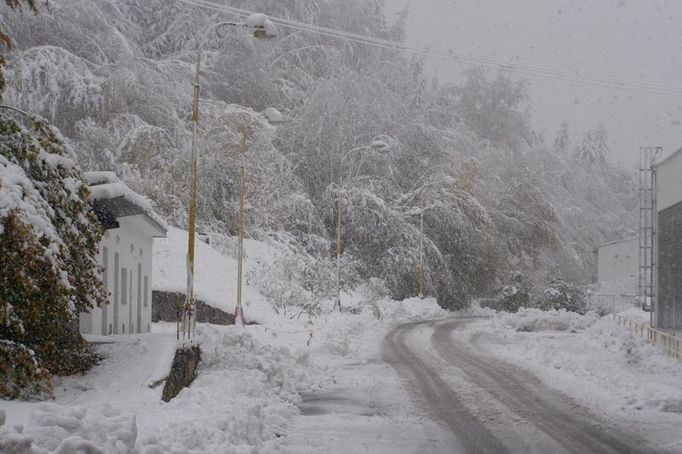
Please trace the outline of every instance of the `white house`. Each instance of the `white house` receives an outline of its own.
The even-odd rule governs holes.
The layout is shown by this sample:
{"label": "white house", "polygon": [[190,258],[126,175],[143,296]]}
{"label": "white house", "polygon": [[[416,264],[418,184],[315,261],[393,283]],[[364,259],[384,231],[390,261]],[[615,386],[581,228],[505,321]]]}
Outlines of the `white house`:
{"label": "white house", "polygon": [[79,325],[81,333],[98,334],[122,334],[151,332],[152,262],[153,238],[165,237],[167,230],[165,223],[152,209],[148,200],[130,189],[111,172],[85,172],[85,177],[90,185],[95,213],[106,230],[104,237],[99,246],[99,261],[103,268],[102,279],[108,295],[108,304],[80,314]]}
{"label": "white house", "polygon": [[656,256],[656,304],[654,308],[656,326],[665,329],[682,329],[682,147],[655,165],[656,182],[656,209],[657,213]]}
{"label": "white house", "polygon": [[620,294],[634,294],[637,290],[639,258],[639,244],[638,237],[634,237],[626,239],[614,241],[602,244],[596,249],[597,257],[597,280],[601,287]]}

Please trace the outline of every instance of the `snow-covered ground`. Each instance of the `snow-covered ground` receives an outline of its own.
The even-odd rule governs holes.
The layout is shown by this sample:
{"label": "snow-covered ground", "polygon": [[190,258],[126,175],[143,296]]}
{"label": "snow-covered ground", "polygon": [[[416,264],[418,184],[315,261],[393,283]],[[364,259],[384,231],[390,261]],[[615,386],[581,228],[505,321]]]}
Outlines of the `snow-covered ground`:
{"label": "snow-covered ground", "polygon": [[[74,452],[88,447],[93,452],[183,453],[188,452],[328,452],[449,452],[453,437],[415,408],[396,372],[381,359],[381,343],[387,331],[398,324],[412,320],[441,318],[447,315],[432,299],[414,299],[398,302],[355,293],[343,295],[344,313],[334,312],[332,300],[322,301],[320,317],[298,316],[296,311],[278,313],[258,287],[258,279],[250,279],[245,288],[246,318],[260,323],[242,328],[199,324],[199,334],[203,355],[197,380],[168,404],[160,401],[162,386],[149,387],[168,372],[177,343],[174,324],[156,323],[151,334],[91,337],[105,359],[86,375],[56,379],[54,402],[0,401],[0,451],[31,446],[34,452]],[[454,334],[494,356],[529,369],[552,388],[557,389],[604,417],[618,415],[640,425],[647,423],[672,450],[682,449],[675,427],[682,425],[682,365],[605,316],[523,310],[516,314],[498,314],[483,308],[471,313],[488,316],[467,324]],[[236,261],[203,243],[197,242],[197,297],[227,311],[233,310],[236,281]],[[171,228],[168,239],[156,243],[154,285],[157,290],[184,291],[186,232]],[[246,272],[273,261],[286,250],[275,243],[248,240]],[[647,314],[632,309],[623,315],[644,322]]]}
{"label": "snow-covered ground", "polygon": [[[0,451],[29,446],[36,452],[72,452],[89,447],[94,452],[130,452],[133,448],[142,453],[191,452],[300,452],[304,446],[311,446],[312,452],[340,452],[352,439],[359,444],[354,452],[395,452],[395,446],[403,446],[406,453],[446,435],[433,423],[424,423],[409,410],[409,398],[401,389],[396,375],[386,364],[379,365],[381,339],[391,326],[401,321],[445,315],[433,299],[397,301],[382,300],[368,306],[366,295],[344,295],[344,307],[353,307],[353,312],[335,313],[332,301],[323,301],[320,318],[292,317],[277,314],[256,286],[245,285],[246,317],[259,323],[242,328],[199,324],[198,334],[203,352],[198,379],[169,403],[161,402],[162,385],[152,389],[150,385],[167,375],[177,343],[174,324],[156,323],[150,334],[90,337],[105,359],[86,375],[61,378],[55,381],[55,399],[49,403],[10,401],[0,402],[0,445]],[[233,310],[236,278],[235,260],[198,241],[196,283],[197,297],[225,310]],[[170,291],[184,291],[186,232],[171,228],[168,238],[155,244],[154,289]],[[257,268],[259,261],[270,261],[279,254],[275,246],[249,239],[246,270]],[[315,391],[342,393],[345,404],[329,407]]]}
{"label": "snow-covered ground", "polygon": [[[625,327],[619,327],[611,316],[600,317],[594,312],[583,315],[561,311],[544,312],[527,308],[515,314],[500,313],[470,324],[455,335],[464,338],[496,357],[524,367],[536,375],[548,386],[568,395],[584,406],[608,418],[616,416],[651,431],[651,439],[666,440],[664,445],[673,450],[682,450],[682,436],[679,432],[682,422],[682,362],[667,356],[661,347],[652,345]],[[624,317],[642,322],[648,322],[648,315],[637,308],[621,313]]]}

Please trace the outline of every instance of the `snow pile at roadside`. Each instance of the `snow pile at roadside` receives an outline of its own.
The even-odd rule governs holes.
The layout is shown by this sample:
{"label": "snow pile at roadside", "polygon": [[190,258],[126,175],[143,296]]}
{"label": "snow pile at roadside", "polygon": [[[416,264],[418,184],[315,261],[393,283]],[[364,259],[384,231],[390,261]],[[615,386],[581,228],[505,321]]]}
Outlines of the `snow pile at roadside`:
{"label": "snow pile at roadside", "polygon": [[600,318],[596,312],[592,312],[582,315],[564,310],[543,311],[538,309],[521,308],[517,313],[511,314],[504,318],[504,322],[507,326],[512,328],[517,331],[567,331],[574,333],[585,329],[597,321]]}
{"label": "snow pile at roadside", "polygon": [[[65,377],[57,386],[55,403],[18,402],[9,408],[7,425],[0,424],[0,452],[13,452],[9,449],[22,448],[17,452],[59,452],[128,453],[135,449],[142,454],[162,453],[269,452],[280,450],[286,433],[301,401],[300,393],[317,389],[328,375],[309,364],[309,349],[303,348],[295,351],[276,345],[267,345],[257,339],[258,328],[240,329],[234,326],[199,325],[197,332],[202,348],[202,360],[196,380],[168,404],[161,401],[161,387],[150,389],[147,385],[155,373],[154,355],[162,348],[154,345],[169,340],[174,345],[174,337],[153,335],[139,336],[134,342],[127,336],[118,336],[123,340],[104,345],[109,357],[84,377]],[[26,421],[17,420],[15,412],[31,411]]]}
{"label": "snow pile at roadside", "polygon": [[69,407],[47,403],[40,403],[34,410],[26,427],[18,426],[11,428],[2,425],[5,416],[0,417],[0,452],[35,453],[70,453],[74,452],[111,453],[127,453],[133,450],[137,435],[135,415],[105,405],[100,411],[79,406]]}
{"label": "snow pile at roadside", "polygon": [[405,321],[421,319],[427,319],[444,317],[451,314],[451,313],[440,307],[437,303],[435,298],[429,297],[422,299],[415,297],[401,301],[397,301],[385,299],[378,302],[383,319],[389,321]]}
{"label": "snow pile at roadside", "polygon": [[202,361],[196,380],[168,404],[163,405],[162,420],[154,430],[140,432],[138,447],[142,453],[227,452],[261,452],[276,451],[281,445],[280,437],[285,434],[290,421],[299,411],[296,405],[301,402],[299,392],[317,388],[320,375],[307,364],[307,355],[291,353],[288,349],[264,345],[256,340],[252,335],[233,326],[223,327],[199,324],[198,333],[202,348]]}
{"label": "snow pile at roadside", "polygon": [[641,411],[682,413],[682,363],[667,356],[660,346],[650,344],[626,328],[619,326],[611,316],[599,317],[593,313],[583,315],[553,311],[523,310],[516,314],[500,313],[492,319],[471,324],[463,335],[469,336],[493,355],[520,365],[532,371],[548,385],[570,395],[587,406],[597,409],[608,409],[607,413],[624,411]]}

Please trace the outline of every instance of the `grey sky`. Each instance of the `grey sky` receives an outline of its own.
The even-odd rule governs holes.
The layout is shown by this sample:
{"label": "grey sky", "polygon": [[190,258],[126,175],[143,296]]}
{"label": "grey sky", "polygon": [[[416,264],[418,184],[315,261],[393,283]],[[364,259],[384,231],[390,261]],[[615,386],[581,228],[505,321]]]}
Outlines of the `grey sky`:
{"label": "grey sky", "polygon": [[[408,42],[445,50],[495,57],[512,62],[520,62],[622,79],[646,81],[682,88],[682,0],[386,0],[388,20],[393,20],[397,12],[409,3]],[[587,129],[603,124],[609,132],[612,159],[633,170],[640,145],[662,145],[666,154],[682,146],[682,96],[662,95],[524,76],[528,81],[532,100],[534,125],[551,140],[562,121],[568,121],[571,135],[575,143]],[[441,80],[458,80],[465,65],[429,59],[429,67],[438,71]]]}

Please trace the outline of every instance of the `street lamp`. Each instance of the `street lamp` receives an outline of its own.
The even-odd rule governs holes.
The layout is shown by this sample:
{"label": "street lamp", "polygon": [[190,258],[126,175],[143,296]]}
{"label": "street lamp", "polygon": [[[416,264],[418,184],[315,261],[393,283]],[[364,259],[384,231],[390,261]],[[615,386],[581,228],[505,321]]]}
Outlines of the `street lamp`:
{"label": "street lamp", "polygon": [[340,290],[340,277],[341,267],[340,263],[341,247],[341,228],[342,206],[343,178],[344,163],[346,158],[353,152],[362,151],[377,151],[385,153],[391,151],[389,146],[384,140],[375,140],[368,146],[363,146],[354,148],[346,152],[342,158],[339,166],[337,212],[336,239],[336,260],[337,264],[336,289],[336,299],[335,306],[341,311]]}
{"label": "street lamp", "polygon": [[244,23],[226,22],[220,22],[212,25],[203,33],[198,44],[193,90],[192,136],[191,165],[191,194],[189,214],[186,299],[182,319],[183,337],[191,338],[195,322],[195,307],[194,286],[195,254],[196,209],[197,187],[197,140],[199,121],[200,75],[200,69],[203,44],[207,36],[219,27],[226,26],[251,29],[255,38],[275,38],[278,34],[276,26],[264,14],[252,14]]}
{"label": "street lamp", "polygon": [[238,244],[238,266],[237,289],[237,300],[235,310],[235,324],[240,323],[243,327],[246,323],[243,311],[242,302],[243,260],[244,219],[245,217],[244,209],[245,189],[245,174],[244,157],[247,150],[247,138],[250,132],[251,128],[258,120],[254,120],[247,126],[238,128],[241,135],[240,146],[240,194]]}

